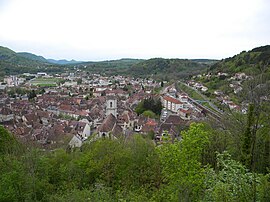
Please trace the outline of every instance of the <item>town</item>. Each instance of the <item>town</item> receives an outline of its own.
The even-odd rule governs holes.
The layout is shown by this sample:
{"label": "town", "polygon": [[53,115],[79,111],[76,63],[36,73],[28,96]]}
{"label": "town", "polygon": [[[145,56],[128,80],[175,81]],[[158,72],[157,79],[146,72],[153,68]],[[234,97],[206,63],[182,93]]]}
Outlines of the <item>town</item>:
{"label": "town", "polygon": [[[86,72],[78,71],[74,73],[64,73],[60,75],[51,75],[41,72],[34,74],[25,73],[21,75],[4,77],[4,81],[1,85],[1,101],[0,121],[8,130],[24,142],[30,143],[48,149],[52,149],[62,146],[66,146],[70,148],[81,147],[84,141],[105,137],[116,138],[128,138],[134,134],[139,133],[145,135],[151,134],[151,138],[158,144],[162,143],[164,136],[169,136],[172,141],[176,138],[181,140],[180,131],[187,128],[192,121],[197,121],[205,119],[206,115],[203,109],[197,106],[190,100],[188,95],[177,91],[175,85],[165,82],[157,82],[150,78],[146,79],[133,78],[120,76],[112,76],[108,77],[97,74],[88,75]],[[160,111],[160,116],[153,117],[136,113],[136,108],[139,103],[148,98],[159,100],[162,104]]]}
{"label": "town", "polygon": [[248,1],[177,0],[171,1],[107,1],[87,0],[71,1],[58,0],[36,1],[32,0],[18,1],[0,0],[0,20],[1,24],[0,41],[0,202],[127,202],[179,202],[270,202],[270,53],[269,36],[270,0]]}

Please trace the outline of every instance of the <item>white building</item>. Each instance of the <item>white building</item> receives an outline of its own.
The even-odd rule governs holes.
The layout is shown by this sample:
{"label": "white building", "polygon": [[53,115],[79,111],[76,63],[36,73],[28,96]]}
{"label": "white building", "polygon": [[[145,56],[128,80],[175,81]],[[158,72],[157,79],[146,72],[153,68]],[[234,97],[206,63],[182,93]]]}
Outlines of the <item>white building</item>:
{"label": "white building", "polygon": [[188,95],[184,93],[183,93],[179,95],[180,101],[183,102],[188,102]]}
{"label": "white building", "polygon": [[13,112],[9,109],[10,108],[4,107],[0,110],[0,122],[3,122],[13,120],[14,114],[13,116]]}
{"label": "white building", "polygon": [[37,76],[47,76],[47,73],[43,72],[39,72],[38,71]]}
{"label": "white building", "polygon": [[7,85],[10,87],[19,85],[18,84],[18,78],[15,76],[9,76],[11,77],[6,77],[4,78],[4,82],[8,84]]}
{"label": "white building", "polygon": [[163,104],[165,108],[173,112],[177,112],[179,108],[183,108],[184,107],[184,103],[177,99],[169,96],[164,96],[163,99]]}
{"label": "white building", "polygon": [[70,139],[69,145],[71,148],[80,147],[81,147],[83,143],[85,140],[86,139],[81,136],[77,134],[76,135],[75,134],[71,140]]}
{"label": "white building", "polygon": [[178,113],[183,120],[190,120],[191,118],[191,116],[192,110],[187,108],[188,109],[181,109],[181,107],[178,111]]}
{"label": "white building", "polygon": [[115,96],[107,96],[106,103],[106,116],[110,115],[111,114],[115,116],[116,118],[117,116],[117,100]]}

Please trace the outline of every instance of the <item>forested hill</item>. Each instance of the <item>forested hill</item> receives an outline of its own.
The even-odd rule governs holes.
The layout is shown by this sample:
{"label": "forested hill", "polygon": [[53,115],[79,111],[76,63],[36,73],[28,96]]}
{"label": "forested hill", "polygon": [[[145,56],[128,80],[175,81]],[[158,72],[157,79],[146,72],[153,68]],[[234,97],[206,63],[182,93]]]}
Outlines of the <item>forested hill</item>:
{"label": "forested hill", "polygon": [[129,72],[135,76],[149,76],[154,75],[155,77],[166,78],[164,77],[173,78],[181,78],[198,73],[202,71],[208,67],[206,64],[190,61],[192,60],[182,59],[168,59],[158,58],[154,58],[152,59],[146,60],[137,64],[133,65],[130,69]]}
{"label": "forested hill", "polygon": [[41,71],[59,73],[69,69],[73,69],[74,67],[79,68],[92,73],[99,73],[109,75],[127,75],[145,77],[154,76],[155,78],[164,79],[168,78],[172,79],[176,79],[200,73],[204,70],[211,64],[217,61],[205,59],[192,60],[182,59],[171,59],[155,58],[147,60],[126,58],[117,60],[113,60],[92,62],[80,62],[73,60],[72,61],[47,59],[41,56],[38,56],[34,54],[25,52],[17,53],[5,47],[0,47],[0,78],[5,75],[23,73],[25,72],[34,73]]}
{"label": "forested hill", "polygon": [[243,72],[249,75],[256,75],[260,73],[262,70],[265,73],[270,71],[270,45],[266,45],[261,47],[255,48],[250,51],[246,52],[247,51],[242,51],[241,53],[234,56],[230,58],[224,59],[217,63],[211,66],[210,70],[214,72],[218,72],[219,71],[234,74],[234,73]]}
{"label": "forested hill", "polygon": [[42,56],[37,56],[33,54],[29,53],[17,53],[5,47],[0,47],[0,77],[2,77],[5,75],[23,73],[25,72],[34,73],[41,71],[52,72],[60,72],[64,70],[65,69],[57,65],[53,65],[46,62]]}
{"label": "forested hill", "polygon": [[14,51],[8,48],[0,46],[0,61],[14,64],[23,65],[27,65],[31,66],[35,65],[48,64],[47,60],[44,57],[35,55],[35,54],[24,52],[17,53]]}
{"label": "forested hill", "polygon": [[51,59],[47,59],[47,62],[54,64],[65,65],[71,64],[75,64],[82,63],[81,61],[71,60],[64,60],[66,59],[59,60]]}
{"label": "forested hill", "polygon": [[36,61],[47,63],[49,62],[44,58],[45,57],[35,55],[35,54],[24,52],[19,52],[15,54],[18,56],[19,56],[29,59]]}

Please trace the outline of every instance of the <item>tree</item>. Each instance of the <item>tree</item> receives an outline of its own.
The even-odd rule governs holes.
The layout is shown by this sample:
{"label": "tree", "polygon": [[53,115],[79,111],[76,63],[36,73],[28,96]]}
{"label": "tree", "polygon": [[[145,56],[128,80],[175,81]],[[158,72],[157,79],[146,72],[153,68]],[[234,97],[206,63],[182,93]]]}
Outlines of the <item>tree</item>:
{"label": "tree", "polygon": [[33,89],[32,91],[30,91],[28,95],[28,99],[31,100],[35,98],[36,97],[36,93]]}
{"label": "tree", "polygon": [[[247,117],[247,121],[245,125],[245,132],[243,133],[242,144],[242,150],[243,152],[242,161],[247,167],[253,171],[258,171],[265,173],[267,172],[267,166],[270,166],[270,156],[269,158],[270,148],[269,133],[270,126],[269,117],[270,110],[269,103],[266,98],[270,96],[269,90],[270,86],[269,78],[270,76],[265,73],[267,70],[267,66],[263,65],[259,65],[260,70],[260,74],[254,76],[254,78],[245,82],[241,96],[241,101],[246,100],[249,104],[249,108]],[[261,158],[263,156],[268,158]]]}
{"label": "tree", "polygon": [[203,185],[205,178],[205,171],[201,164],[202,158],[202,153],[208,141],[208,133],[205,129],[204,124],[198,124],[192,123],[188,131],[182,133],[183,139],[181,142],[176,142],[173,144],[168,143],[157,148],[159,154],[162,167],[162,172],[164,176],[164,183],[169,185],[162,190],[160,194],[162,198],[161,200],[174,201],[196,201],[202,196],[203,192]]}
{"label": "tree", "polygon": [[251,104],[249,107],[247,119],[247,124],[245,133],[243,134],[242,147],[242,160],[243,164],[249,168],[251,168],[251,164],[252,164],[251,160],[252,156],[252,146],[256,143],[253,141],[255,141],[253,137],[252,136],[252,130],[254,126],[254,106]]}
{"label": "tree", "polygon": [[20,153],[23,148],[22,147],[15,137],[10,133],[2,126],[0,124],[0,155],[15,154],[16,154]]}
{"label": "tree", "polygon": [[147,110],[143,112],[142,115],[149,118],[155,118],[156,116],[156,114],[150,110]]}
{"label": "tree", "polygon": [[[258,193],[254,193],[253,186],[253,174],[248,171],[245,166],[244,166],[239,162],[232,159],[230,154],[226,151],[221,154],[217,155],[218,168],[218,172],[214,172],[212,169],[208,169],[207,173],[207,177],[205,182],[206,184],[206,193],[204,199],[206,201],[253,201],[253,195],[256,195]],[[256,184],[260,180],[256,174]]]}
{"label": "tree", "polygon": [[161,99],[155,99],[152,97],[145,99],[139,103],[135,110],[138,115],[143,113],[145,111],[149,110],[156,114],[156,115],[160,115],[161,113],[162,108],[162,104],[160,100]]}
{"label": "tree", "polygon": [[78,79],[77,80],[77,84],[80,85],[82,84],[82,79],[80,78]]}

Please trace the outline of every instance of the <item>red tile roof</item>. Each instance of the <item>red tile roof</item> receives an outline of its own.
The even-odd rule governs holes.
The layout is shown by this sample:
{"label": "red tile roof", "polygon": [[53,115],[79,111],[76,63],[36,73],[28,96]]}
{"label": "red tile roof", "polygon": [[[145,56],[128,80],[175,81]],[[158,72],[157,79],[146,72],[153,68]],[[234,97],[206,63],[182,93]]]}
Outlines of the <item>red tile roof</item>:
{"label": "red tile roof", "polygon": [[172,103],[178,104],[182,104],[182,102],[172,97],[166,96],[164,96],[163,99],[168,101]]}
{"label": "red tile roof", "polygon": [[180,111],[187,114],[191,114],[192,112],[192,110],[190,109],[181,109],[180,107],[179,111]]}
{"label": "red tile roof", "polygon": [[158,124],[155,120],[151,119],[148,119],[147,123],[145,124],[151,126],[156,126]]}

